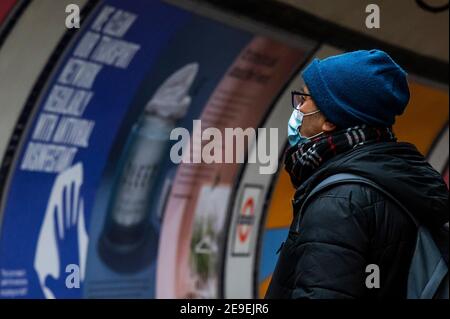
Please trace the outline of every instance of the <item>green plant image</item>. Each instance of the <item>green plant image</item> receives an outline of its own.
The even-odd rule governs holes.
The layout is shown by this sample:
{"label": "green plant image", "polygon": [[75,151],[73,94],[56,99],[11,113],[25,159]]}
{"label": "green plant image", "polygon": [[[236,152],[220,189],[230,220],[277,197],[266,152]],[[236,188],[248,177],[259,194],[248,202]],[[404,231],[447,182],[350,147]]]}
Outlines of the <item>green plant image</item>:
{"label": "green plant image", "polygon": [[217,272],[217,234],[214,229],[213,217],[209,216],[198,220],[195,224],[191,244],[190,264],[192,268],[199,277],[201,282],[205,282]]}

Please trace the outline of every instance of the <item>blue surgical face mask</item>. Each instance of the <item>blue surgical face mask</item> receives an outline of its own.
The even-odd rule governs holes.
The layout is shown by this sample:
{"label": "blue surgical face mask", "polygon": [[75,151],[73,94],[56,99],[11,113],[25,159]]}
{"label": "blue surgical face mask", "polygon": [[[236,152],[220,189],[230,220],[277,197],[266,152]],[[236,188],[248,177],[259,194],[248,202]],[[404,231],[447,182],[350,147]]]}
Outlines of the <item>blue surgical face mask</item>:
{"label": "blue surgical face mask", "polygon": [[297,109],[295,109],[292,113],[288,123],[288,140],[291,146],[293,146],[299,143],[304,143],[308,142],[312,138],[317,136],[323,133],[324,132],[322,132],[311,137],[306,137],[302,136],[300,133],[300,129],[303,121],[303,117],[306,116],[312,115],[317,113],[321,111],[320,110],[312,111],[314,112],[304,113]]}

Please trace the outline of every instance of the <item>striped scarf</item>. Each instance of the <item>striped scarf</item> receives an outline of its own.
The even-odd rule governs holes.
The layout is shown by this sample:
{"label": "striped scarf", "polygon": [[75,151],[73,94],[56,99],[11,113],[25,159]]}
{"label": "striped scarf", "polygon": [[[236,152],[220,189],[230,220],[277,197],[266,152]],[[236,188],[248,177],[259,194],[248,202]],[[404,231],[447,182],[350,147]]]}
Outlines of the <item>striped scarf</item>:
{"label": "striped scarf", "polygon": [[362,145],[377,142],[384,142],[397,141],[391,127],[372,127],[365,125],[361,125],[318,136],[307,143],[297,144],[287,149],[285,160],[285,169],[289,174],[294,185],[297,188],[307,179],[325,162],[333,157]]}

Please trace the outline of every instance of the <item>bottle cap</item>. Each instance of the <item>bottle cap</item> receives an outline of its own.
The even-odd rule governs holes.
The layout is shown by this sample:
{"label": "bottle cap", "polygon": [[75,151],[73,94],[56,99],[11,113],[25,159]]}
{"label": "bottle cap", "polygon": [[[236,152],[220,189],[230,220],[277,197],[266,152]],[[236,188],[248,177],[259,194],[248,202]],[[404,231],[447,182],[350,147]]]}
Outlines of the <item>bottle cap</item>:
{"label": "bottle cap", "polygon": [[177,120],[184,116],[191,101],[191,97],[187,95],[190,88],[198,72],[199,67],[198,63],[190,63],[175,72],[166,79],[146,105],[145,111],[149,114],[156,114],[160,116]]}

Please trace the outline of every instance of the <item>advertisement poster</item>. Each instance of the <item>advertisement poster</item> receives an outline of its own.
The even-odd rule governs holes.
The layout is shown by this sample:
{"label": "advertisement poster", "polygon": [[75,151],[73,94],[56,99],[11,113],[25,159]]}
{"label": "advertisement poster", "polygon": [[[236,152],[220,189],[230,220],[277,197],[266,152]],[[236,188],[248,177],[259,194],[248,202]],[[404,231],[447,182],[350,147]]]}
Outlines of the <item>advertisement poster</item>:
{"label": "advertisement poster", "polygon": [[[81,298],[88,265],[87,259],[90,242],[91,216],[100,181],[118,131],[129,112],[129,108],[138,88],[169,39],[189,17],[188,13],[156,1],[151,2],[140,0],[127,2],[110,0],[98,6],[56,72],[47,91],[42,97],[38,112],[24,144],[9,185],[0,240],[1,297],[64,298]],[[66,289],[71,283],[78,289]],[[117,95],[111,93],[121,91]]]}

